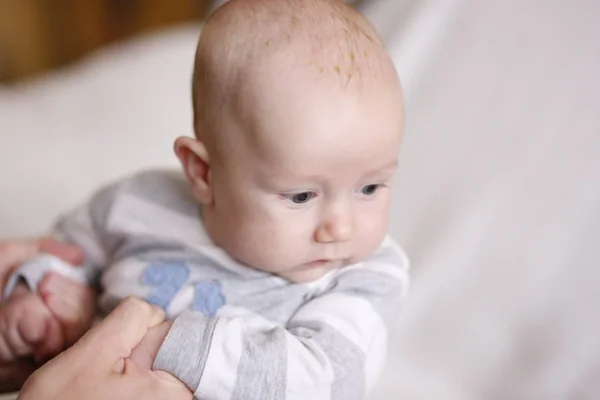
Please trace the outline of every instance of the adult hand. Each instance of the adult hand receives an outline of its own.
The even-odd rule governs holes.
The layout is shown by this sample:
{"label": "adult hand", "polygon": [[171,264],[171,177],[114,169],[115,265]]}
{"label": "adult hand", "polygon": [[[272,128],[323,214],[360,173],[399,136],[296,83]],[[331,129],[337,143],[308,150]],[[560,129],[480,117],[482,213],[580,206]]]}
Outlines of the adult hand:
{"label": "adult hand", "polygon": [[[10,276],[14,269],[24,262],[41,253],[50,253],[74,265],[80,264],[83,261],[84,255],[83,251],[77,246],[63,244],[50,238],[37,238],[39,239],[21,240],[0,241],[0,299],[7,280]],[[18,390],[37,367],[33,359],[29,358],[24,358],[15,362],[0,364],[0,393]]]}
{"label": "adult hand", "polygon": [[168,373],[161,371],[152,371],[139,365],[128,357],[132,350],[139,344],[150,329],[164,320],[164,314],[157,308],[135,298],[129,298],[124,301],[107,317],[99,324],[86,333],[76,344],[37,370],[25,384],[18,399],[23,400],[77,400],[81,399],[94,400],[118,399],[179,400],[190,400],[193,396],[190,390],[180,381]]}

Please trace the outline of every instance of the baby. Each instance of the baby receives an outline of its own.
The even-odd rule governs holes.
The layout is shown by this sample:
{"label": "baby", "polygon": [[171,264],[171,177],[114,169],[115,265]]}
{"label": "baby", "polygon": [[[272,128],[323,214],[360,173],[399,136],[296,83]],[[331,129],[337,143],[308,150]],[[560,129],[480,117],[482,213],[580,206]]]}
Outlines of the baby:
{"label": "baby", "polygon": [[[61,240],[76,243],[86,251],[83,267],[94,273],[101,285],[100,308],[107,312],[126,296],[138,296],[162,307],[171,321],[151,331],[132,355],[134,361],[173,373],[201,399],[363,399],[374,385],[385,360],[388,323],[397,313],[408,283],[408,262],[402,250],[387,236],[392,178],[397,167],[403,120],[403,101],[397,74],[373,28],[360,14],[339,0],[233,0],[220,8],[206,21],[197,49],[193,81],[194,137],[179,137],[174,146],[184,171],[149,171],[131,176],[102,189],[85,205],[60,220],[53,234]],[[20,270],[17,275],[28,281],[31,271]]]}

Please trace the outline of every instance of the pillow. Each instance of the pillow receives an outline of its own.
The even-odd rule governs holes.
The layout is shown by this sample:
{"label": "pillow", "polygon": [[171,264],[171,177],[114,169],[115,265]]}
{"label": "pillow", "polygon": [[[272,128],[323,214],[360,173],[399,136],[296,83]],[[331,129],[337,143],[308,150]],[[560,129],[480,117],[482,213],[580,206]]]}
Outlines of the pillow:
{"label": "pillow", "polygon": [[193,59],[200,26],[192,24],[157,32],[109,47],[75,65],[31,82],[13,87],[0,87],[0,193],[4,207],[0,207],[0,237],[28,236],[43,233],[57,215],[83,200],[102,184],[125,174],[147,167],[177,166],[171,143],[178,136],[192,134],[192,118],[190,98],[190,84]]}

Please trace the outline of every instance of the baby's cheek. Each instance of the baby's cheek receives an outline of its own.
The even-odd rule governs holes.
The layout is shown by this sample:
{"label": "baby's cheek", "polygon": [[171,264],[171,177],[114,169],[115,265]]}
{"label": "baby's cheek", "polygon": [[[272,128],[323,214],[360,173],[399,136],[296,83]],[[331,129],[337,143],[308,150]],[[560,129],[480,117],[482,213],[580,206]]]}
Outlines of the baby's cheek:
{"label": "baby's cheek", "polygon": [[388,220],[379,214],[378,214],[365,218],[359,222],[354,242],[356,245],[357,255],[356,253],[357,258],[363,258],[375,250],[380,246],[386,235],[388,230]]}
{"label": "baby's cheek", "polygon": [[[307,215],[280,208],[279,202],[262,204],[254,201],[249,208],[247,203],[244,210],[237,210],[237,218],[231,218],[228,224],[230,232],[223,237],[227,242],[222,244],[226,251],[237,259],[257,269],[269,272],[277,272],[298,264],[298,254],[306,253],[306,245],[312,238],[312,231],[306,227],[310,224]],[[301,262],[306,262],[302,258]]]}
{"label": "baby's cheek", "polygon": [[267,231],[259,231],[247,237],[252,239],[247,241],[247,243],[251,243],[251,246],[245,246],[245,253],[250,265],[257,269],[269,272],[276,271],[280,256],[279,257],[280,244],[276,233]]}
{"label": "baby's cheek", "polygon": [[[270,231],[269,237],[268,246],[277,258],[292,258],[299,253],[307,250],[306,246],[314,241],[314,230],[309,228],[309,224],[305,221],[288,220],[290,221],[282,221],[273,225]],[[286,263],[282,260],[278,261],[281,262]]]}
{"label": "baby's cheek", "polygon": [[264,232],[252,229],[248,229],[247,225],[243,224],[239,224],[237,229],[226,232],[222,235],[222,239],[219,244],[228,254],[237,260],[245,264],[255,267],[262,264],[262,260],[267,256],[267,249],[264,244]]}

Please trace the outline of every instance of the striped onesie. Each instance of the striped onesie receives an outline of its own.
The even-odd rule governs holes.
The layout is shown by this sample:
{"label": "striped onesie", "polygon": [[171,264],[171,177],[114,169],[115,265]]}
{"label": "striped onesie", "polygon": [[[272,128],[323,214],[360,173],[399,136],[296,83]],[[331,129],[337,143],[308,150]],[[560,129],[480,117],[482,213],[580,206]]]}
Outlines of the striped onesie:
{"label": "striped onesie", "polygon": [[375,384],[385,361],[388,325],[397,313],[408,286],[408,261],[403,251],[389,237],[364,261],[331,272],[319,280],[308,283],[294,283],[239,263],[212,243],[202,225],[199,205],[192,196],[182,173],[171,171],[148,171],[131,176],[102,189],[81,207],[61,218],[55,228],[56,237],[82,246],[88,255],[84,266],[101,286],[100,307],[107,313],[126,296],[135,295],[160,306],[174,322],[154,361],[154,369],[166,370],[181,379],[201,400],[293,400],[342,400],[363,399]]}

